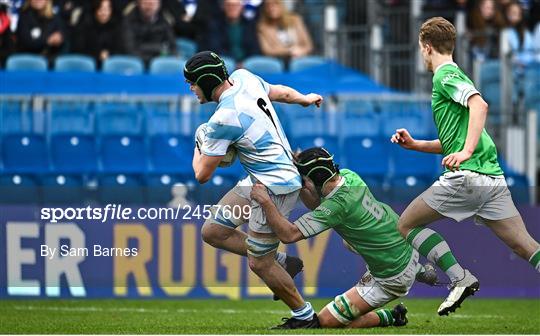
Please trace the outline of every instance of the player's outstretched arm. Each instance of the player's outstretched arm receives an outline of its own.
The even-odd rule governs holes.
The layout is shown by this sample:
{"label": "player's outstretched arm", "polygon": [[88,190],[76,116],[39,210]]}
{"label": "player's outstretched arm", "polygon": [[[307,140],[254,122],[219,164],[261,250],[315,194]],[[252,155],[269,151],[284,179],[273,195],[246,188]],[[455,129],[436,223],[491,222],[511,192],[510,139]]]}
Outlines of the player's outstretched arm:
{"label": "player's outstretched arm", "polygon": [[213,173],[216,169],[223,158],[223,156],[208,156],[200,153],[198,148],[195,146],[192,164],[196,179],[199,183],[203,184],[209,181]]}
{"label": "player's outstretched arm", "polygon": [[407,129],[397,129],[395,134],[391,138],[391,142],[397,144],[406,149],[429,153],[433,153],[438,154],[442,153],[442,147],[439,139],[433,140],[417,140],[413,138],[410,134]]}
{"label": "player's outstretched arm", "polygon": [[256,183],[252,188],[251,194],[251,198],[259,203],[265,213],[267,222],[270,226],[278,238],[285,244],[293,243],[303,239],[304,237],[299,229],[292,223],[287,220],[279,211],[269,196],[266,187],[260,183]]}
{"label": "player's outstretched arm", "polygon": [[312,93],[305,95],[300,93],[294,89],[290,87],[283,85],[270,85],[270,90],[268,95],[271,101],[274,101],[292,104],[299,104],[305,107],[315,104],[319,108],[323,101],[322,96]]}
{"label": "player's outstretched arm", "polygon": [[461,163],[469,159],[474,152],[476,148],[484,128],[488,111],[488,105],[479,94],[473,94],[467,101],[469,109],[469,118],[467,134],[463,150],[462,151],[450,154],[443,158],[442,165],[451,170],[459,169]]}

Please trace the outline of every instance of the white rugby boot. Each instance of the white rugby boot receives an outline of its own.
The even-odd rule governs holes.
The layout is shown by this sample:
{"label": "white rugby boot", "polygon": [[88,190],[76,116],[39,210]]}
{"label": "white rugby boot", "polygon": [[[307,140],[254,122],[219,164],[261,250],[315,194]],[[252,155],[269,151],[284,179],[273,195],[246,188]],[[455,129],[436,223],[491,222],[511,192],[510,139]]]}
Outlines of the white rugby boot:
{"label": "white rugby boot", "polygon": [[479,283],[478,279],[467,270],[465,270],[465,274],[463,278],[459,281],[455,282],[451,285],[449,294],[445,300],[438,309],[438,313],[440,316],[445,315],[449,315],[449,313],[454,312],[468,296],[474,295],[479,289]]}

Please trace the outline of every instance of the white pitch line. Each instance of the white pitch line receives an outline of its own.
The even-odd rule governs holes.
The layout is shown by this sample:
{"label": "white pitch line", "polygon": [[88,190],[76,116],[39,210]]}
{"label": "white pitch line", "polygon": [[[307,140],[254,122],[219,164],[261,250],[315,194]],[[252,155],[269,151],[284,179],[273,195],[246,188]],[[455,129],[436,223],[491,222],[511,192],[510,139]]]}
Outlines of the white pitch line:
{"label": "white pitch line", "polygon": [[[250,310],[228,309],[218,309],[214,310],[210,309],[187,309],[183,308],[175,309],[131,308],[117,307],[119,308],[111,308],[95,307],[91,306],[87,307],[47,307],[27,305],[18,305],[14,307],[17,310],[41,311],[84,312],[100,312],[123,313],[172,313],[185,314],[208,313],[237,314],[276,314],[287,315],[289,312],[285,310]],[[450,319],[473,319],[477,318],[486,319],[503,319],[504,316],[486,314],[470,315],[453,314],[447,318]],[[440,317],[435,314],[425,313],[409,313],[408,316],[415,318],[446,318],[444,317]]]}
{"label": "white pitch line", "polygon": [[210,309],[186,309],[182,308],[169,310],[169,309],[128,308],[120,307],[116,308],[88,307],[47,307],[27,305],[18,305],[14,307],[17,310],[29,310],[33,311],[37,310],[48,311],[58,311],[67,312],[71,311],[82,312],[103,312],[136,313],[175,313],[182,314],[205,313],[241,314],[251,313],[270,314],[286,314],[289,312],[285,310],[247,310],[225,309],[218,309],[214,310]]}

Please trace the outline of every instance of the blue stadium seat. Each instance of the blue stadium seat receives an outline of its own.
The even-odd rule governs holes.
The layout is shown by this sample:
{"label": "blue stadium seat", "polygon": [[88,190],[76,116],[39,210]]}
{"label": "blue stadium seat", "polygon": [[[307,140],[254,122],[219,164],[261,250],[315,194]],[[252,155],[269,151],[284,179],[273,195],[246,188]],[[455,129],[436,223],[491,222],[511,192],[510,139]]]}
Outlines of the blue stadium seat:
{"label": "blue stadium seat", "polygon": [[[188,177],[186,176],[170,174],[150,174],[146,179],[147,191],[148,189],[147,196],[149,204],[155,204],[166,205],[178,196],[181,192],[185,193],[185,199],[189,201],[193,201],[193,194],[195,182],[192,173],[190,177],[192,181],[190,183],[186,184]],[[193,186],[191,188],[188,184]]]}
{"label": "blue stadium seat", "polygon": [[35,176],[23,174],[0,174],[0,204],[37,204],[40,200],[40,195],[37,180]]}
{"label": "blue stadium seat", "polygon": [[148,171],[148,163],[147,152],[145,146],[144,138],[142,136],[122,135],[106,135],[101,137],[101,156],[104,172],[123,173],[142,173]]}
{"label": "blue stadium seat", "polygon": [[88,109],[80,108],[82,109],[69,109],[54,109],[49,113],[48,134],[77,133],[88,134],[94,132],[94,114]]}
{"label": "blue stadium seat", "polygon": [[[238,181],[238,178],[231,176],[226,175],[222,175],[216,172],[208,182],[202,185],[199,185],[194,192],[194,198],[196,202],[202,206],[206,204],[217,204],[222,197],[231,189],[235,186]],[[225,171],[226,169],[222,170]]]}
{"label": "blue stadium seat", "polygon": [[188,59],[196,53],[197,53],[198,48],[197,43],[189,39],[183,38],[180,38],[176,39],[176,45],[177,51],[182,58]]}
{"label": "blue stadium seat", "polygon": [[306,57],[295,58],[290,61],[289,69],[292,73],[293,72],[301,71],[306,69],[324,64],[326,61],[323,57],[317,56],[304,56]]}
{"label": "blue stadium seat", "polygon": [[22,133],[20,134],[14,134],[4,135],[2,138],[2,152],[4,167],[5,172],[27,173],[42,173],[48,171],[49,167],[48,162],[46,141],[44,137],[40,135],[31,133]]}
{"label": "blue stadium seat", "polygon": [[43,176],[40,180],[40,184],[42,187],[42,199],[45,204],[75,204],[79,205],[84,203],[85,192],[82,176],[72,175],[54,174],[56,175],[49,175]]}
{"label": "blue stadium seat", "polygon": [[332,125],[331,115],[314,106],[304,107],[294,104],[272,104],[275,106],[276,112],[285,132],[286,132],[288,136],[300,137],[298,136],[317,135],[330,135],[337,132],[337,124]]}
{"label": "blue stadium seat", "polygon": [[390,113],[381,116],[381,119],[384,120],[382,129],[382,135],[388,139],[394,134],[397,129],[404,128],[408,130],[413,136],[419,138],[423,138],[427,137],[430,133],[429,129],[425,122],[423,118],[419,116],[410,116],[406,117],[400,116],[394,116]]}
{"label": "blue stadium seat", "polygon": [[284,72],[284,66],[283,62],[279,59],[273,57],[267,56],[251,56],[244,60],[243,64],[245,69],[257,74],[267,74],[280,73]]}
{"label": "blue stadium seat", "polygon": [[[429,179],[433,179],[443,171],[440,164],[442,159],[440,155],[407,150],[402,148],[396,144],[389,144],[389,153],[386,155],[390,155],[392,162],[393,172],[392,176],[405,178],[412,176],[419,178],[421,177]],[[390,141],[385,138],[388,143]]]}
{"label": "blue stadium seat", "polygon": [[192,116],[192,127],[191,127],[193,134],[197,128],[200,124],[208,122],[208,121],[215,111],[217,106],[218,105],[214,102],[210,102],[205,104],[199,105],[199,109],[195,111],[193,111]]}
{"label": "blue stadium seat", "polygon": [[485,100],[489,105],[489,112],[491,112],[487,115],[491,118],[499,118],[501,113],[500,104],[500,83],[496,82],[487,82],[482,88],[482,95]]}
{"label": "blue stadium seat", "polygon": [[375,113],[375,107],[372,102],[364,99],[344,99],[340,101],[340,110],[347,114],[356,115],[360,115],[368,113]]}
{"label": "blue stadium seat", "polygon": [[222,58],[224,62],[228,72],[230,74],[236,70],[236,62],[232,57],[226,56],[222,56]]}
{"label": "blue stadium seat", "polygon": [[509,174],[507,173],[505,177],[513,199],[516,204],[528,204],[530,201],[530,196],[529,192],[531,187],[529,185],[527,177],[525,175],[521,175],[510,172]]}
{"label": "blue stadium seat", "polygon": [[107,134],[111,135],[116,134],[131,134],[136,135],[144,133],[144,113],[141,108],[126,105],[110,106],[105,105],[98,108],[97,115],[97,131],[101,134]]}
{"label": "blue stadium seat", "polygon": [[33,128],[33,122],[34,116],[28,104],[20,102],[1,101],[0,106],[0,134],[17,133],[31,132]]}
{"label": "blue stadium seat", "polygon": [[529,109],[535,109],[540,114],[540,62],[538,66],[533,66],[527,69],[525,73],[524,84],[525,106]]}
{"label": "blue stadium seat", "polygon": [[6,71],[28,71],[43,72],[47,71],[47,61],[45,57],[39,55],[29,54],[16,54],[9,56],[6,62]]}
{"label": "blue stadium seat", "polygon": [[358,173],[362,176],[376,176],[381,178],[388,174],[390,159],[389,161],[387,139],[376,137],[352,136],[344,138],[343,154],[346,158],[346,167]]}
{"label": "blue stadium seat", "polygon": [[97,171],[98,167],[98,155],[94,135],[71,133],[73,134],[64,134],[52,135],[50,141],[50,148],[52,164],[55,171],[63,173],[93,173]]}
{"label": "blue stadium seat", "polygon": [[147,125],[147,134],[151,135],[160,134],[177,134],[181,133],[182,129],[182,125],[184,122],[189,123],[189,115],[182,114],[177,111],[173,111],[157,109],[152,109],[151,107],[147,107],[148,109],[146,127]]}
{"label": "blue stadium seat", "polygon": [[61,55],[56,58],[55,63],[54,70],[58,72],[96,72],[96,64],[95,60],[91,57],[84,55],[69,54],[71,55]]}
{"label": "blue stadium seat", "polygon": [[149,74],[162,74],[181,75],[183,74],[183,70],[186,60],[181,58],[168,56],[161,56],[153,58],[150,62],[149,69]]}
{"label": "blue stadium seat", "polygon": [[337,163],[341,163],[341,153],[339,144],[339,140],[337,136],[322,135],[316,136],[291,137],[290,140],[291,147],[294,152],[298,148],[305,150],[314,147],[323,147],[327,149],[330,153],[334,155],[334,159]]}
{"label": "blue stadium seat", "polygon": [[152,166],[152,170],[156,172],[182,174],[192,174],[192,169],[191,164],[194,145],[193,138],[173,135],[162,134],[158,135],[155,135],[150,138],[150,159]]}
{"label": "blue stadium seat", "polygon": [[143,177],[139,175],[121,174],[107,174],[99,177],[98,182],[99,187],[98,192],[99,199],[102,204],[127,204],[134,205],[132,204],[142,205],[145,201],[144,184]]}
{"label": "blue stadium seat", "polygon": [[360,113],[350,112],[349,111],[338,114],[340,127],[339,129],[341,134],[344,136],[365,136],[372,137],[380,135],[381,119],[379,115],[373,112]]}
{"label": "blue stadium seat", "polygon": [[406,128],[414,135],[418,137],[425,137],[434,133],[433,119],[430,105],[423,103],[411,101],[394,101],[390,102],[382,102],[378,104],[381,112],[381,120],[383,121],[382,134],[387,137],[392,135],[399,128]]}
{"label": "blue stadium seat", "polygon": [[105,60],[103,64],[102,71],[105,73],[125,75],[138,75],[144,73],[144,67],[143,63],[141,59],[135,56],[121,55],[114,55]]}
{"label": "blue stadium seat", "polygon": [[482,91],[485,91],[485,86],[490,83],[495,83],[498,85],[500,81],[500,60],[488,60],[483,62],[481,66],[480,73],[480,86]]}
{"label": "blue stadium seat", "polygon": [[399,204],[408,204],[412,201],[417,197],[431,185],[433,181],[428,179],[414,176],[408,176],[406,177],[395,177],[390,179],[390,187],[386,194],[390,193],[392,203]]}

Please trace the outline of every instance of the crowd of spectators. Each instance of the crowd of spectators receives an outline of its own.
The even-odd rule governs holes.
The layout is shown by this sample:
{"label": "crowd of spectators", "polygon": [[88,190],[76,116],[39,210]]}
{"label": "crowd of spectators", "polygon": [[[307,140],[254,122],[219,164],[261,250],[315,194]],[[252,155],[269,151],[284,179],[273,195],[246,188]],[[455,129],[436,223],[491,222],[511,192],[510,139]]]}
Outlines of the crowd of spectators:
{"label": "crowd of spectators", "polygon": [[[236,61],[239,67],[248,56],[265,55],[281,58],[286,64],[292,59],[313,53],[314,44],[302,17],[292,11],[297,0],[0,0],[0,68],[11,53],[34,53],[44,55],[51,61],[60,53],[74,53],[90,55],[97,61],[98,66],[113,54],[125,54],[138,56],[147,63],[151,58],[162,55],[176,55],[187,58],[177,48],[176,39],[185,38],[194,41],[200,50],[213,50]],[[530,61],[534,52],[538,53],[540,49],[540,0],[423,0],[425,13],[444,15],[453,20],[456,12],[464,11],[466,15],[467,40],[470,45],[471,55],[476,59],[496,58],[499,54],[500,32],[506,29],[509,43],[517,61],[524,63]],[[410,6],[409,0],[385,0],[383,6]],[[396,39],[409,31],[404,27],[399,27],[393,34]],[[342,0],[345,10],[351,2],[358,10],[357,0]],[[345,17],[347,23],[349,14],[346,10]]]}
{"label": "crowd of spectators", "polygon": [[99,66],[111,55],[120,54],[139,56],[146,64],[154,57],[175,55],[187,58],[177,48],[176,39],[183,38],[191,40],[202,50],[209,49],[232,58],[240,65],[248,57],[256,55],[267,55],[279,57],[288,62],[291,58],[303,56],[312,52],[313,48],[310,35],[301,17],[289,11],[281,0],[106,0],[0,0],[0,68],[11,53],[30,53],[44,55],[51,63],[59,54],[68,53],[86,54],[94,58]]}
{"label": "crowd of spectators", "polygon": [[466,12],[466,24],[468,41],[470,45],[471,53],[474,59],[490,59],[499,57],[500,36],[503,30],[507,33],[510,49],[514,54],[516,61],[523,63],[530,62],[533,58],[533,54],[540,54],[540,0],[425,0],[424,10],[431,12],[442,11],[449,14],[449,19],[456,18],[451,14],[461,11]]}

